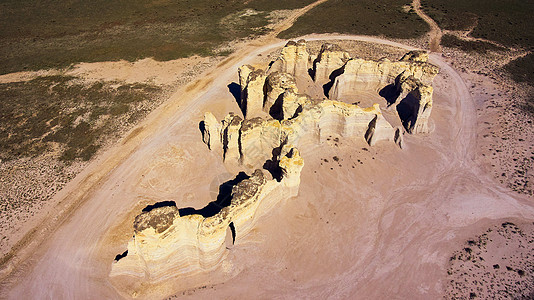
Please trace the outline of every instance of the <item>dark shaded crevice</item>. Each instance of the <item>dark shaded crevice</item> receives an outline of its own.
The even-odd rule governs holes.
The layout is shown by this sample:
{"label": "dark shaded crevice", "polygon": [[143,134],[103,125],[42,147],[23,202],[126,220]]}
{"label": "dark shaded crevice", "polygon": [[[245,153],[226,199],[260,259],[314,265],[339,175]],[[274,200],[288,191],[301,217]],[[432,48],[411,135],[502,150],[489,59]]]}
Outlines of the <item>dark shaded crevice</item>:
{"label": "dark shaded crevice", "polygon": [[396,107],[403,126],[408,133],[412,133],[414,127],[416,122],[420,104],[418,99],[411,92],[403,99],[399,103]]}
{"label": "dark shaded crevice", "polygon": [[395,129],[394,142],[401,148],[403,148],[403,132],[402,132],[400,127],[398,127]]}
{"label": "dark shaded crevice", "polygon": [[267,77],[266,79],[263,86],[263,103],[262,107],[264,108],[265,107],[267,102],[268,86],[268,82]]}
{"label": "dark shaded crevice", "polygon": [[324,95],[325,97],[330,98],[329,95],[330,91],[334,84],[337,77],[344,73],[345,64],[340,68],[335,70],[331,73],[329,77],[330,81],[327,83],[323,85],[323,89]]}
{"label": "dark shaded crevice", "polygon": [[176,202],[174,201],[161,201],[163,202],[158,202],[154,204],[146,206],[142,211],[143,212],[149,212],[153,210],[154,209],[162,207],[172,206],[176,207]]}
{"label": "dark shaded crevice", "polygon": [[127,256],[128,252],[128,250],[127,250],[121,254],[117,254],[114,260],[114,261],[118,261]]}
{"label": "dark shaded crevice", "polygon": [[247,114],[246,113],[246,110],[244,104],[244,99],[245,99],[244,95],[242,95],[241,87],[238,83],[234,82],[231,83],[227,85],[229,93],[230,92],[231,93],[239,107],[241,108],[243,115]]}
{"label": "dark shaded crevice", "polygon": [[376,124],[378,117],[379,116],[375,116],[371,122],[369,123],[368,128],[364,136],[368,144],[371,145],[373,136],[375,132]]}
{"label": "dark shaded crevice", "polygon": [[379,91],[379,95],[385,99],[387,103],[387,107],[389,107],[395,103],[400,95],[400,91],[397,87],[395,83],[393,83],[386,86]]}
{"label": "dark shaded crevice", "polygon": [[295,112],[292,117],[287,120],[291,120],[297,117],[298,117],[298,116],[303,110],[303,106],[301,105],[299,105],[295,111]]}
{"label": "dark shaded crevice", "polygon": [[228,151],[228,142],[229,144],[228,137],[228,125],[224,130],[222,137],[223,137],[222,143],[223,149],[223,161],[225,160],[227,151]]}
{"label": "dark shaded crevice", "polygon": [[236,230],[233,222],[230,222],[229,227],[231,231],[232,235],[232,245],[235,244],[236,234]]}
{"label": "dark shaded crevice", "polygon": [[318,55],[314,60],[312,66],[312,67],[308,72],[311,77],[314,82],[316,78],[316,70],[317,64],[320,60],[320,56],[322,55]]}
{"label": "dark shaded crevice", "polygon": [[209,132],[206,131],[206,129],[205,120],[204,122],[203,120],[199,122],[199,129],[201,133],[202,137],[202,139],[207,146],[210,151],[211,149],[209,141]]}
{"label": "dark shaded crevice", "polygon": [[[315,70],[313,68],[309,68],[308,70],[308,74],[313,81],[315,78]],[[315,59],[314,61],[314,66],[315,64]]]}
{"label": "dark shaded crevice", "polygon": [[[264,163],[263,168],[268,171],[277,182],[280,182],[282,179],[283,171],[279,164],[279,160],[282,148],[287,143],[287,139],[280,144],[280,146],[273,148],[272,153],[272,158]],[[292,149],[291,151],[291,156],[292,154]]]}
{"label": "dark shaded crevice", "polygon": [[200,209],[196,209],[191,207],[181,208],[179,209],[179,213],[181,217],[189,215],[197,214],[207,218],[211,217],[217,214],[224,208],[231,204],[232,196],[232,188],[242,181],[251,177],[246,174],[247,173],[241,172],[233,179],[225,182],[219,186],[219,193],[216,200],[211,202],[207,205]]}
{"label": "dark shaded crevice", "polygon": [[283,112],[283,95],[285,94],[281,93],[271,107],[269,111],[270,116],[277,120],[283,120],[284,117]]}
{"label": "dark shaded crevice", "polygon": [[242,137],[242,126],[238,132],[238,141],[237,139],[238,144],[239,158],[239,162],[242,163],[244,158],[243,152]]}

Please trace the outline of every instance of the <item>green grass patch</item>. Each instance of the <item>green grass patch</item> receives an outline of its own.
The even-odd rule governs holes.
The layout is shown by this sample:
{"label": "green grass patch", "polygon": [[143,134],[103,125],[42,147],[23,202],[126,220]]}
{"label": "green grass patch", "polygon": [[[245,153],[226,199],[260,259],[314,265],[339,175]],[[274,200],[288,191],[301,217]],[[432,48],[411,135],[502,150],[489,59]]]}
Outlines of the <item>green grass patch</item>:
{"label": "green grass patch", "polygon": [[[475,26],[470,36],[491,40],[508,47],[519,47],[530,51],[534,50],[534,30],[532,14],[534,10],[534,1],[516,0],[472,0],[468,1],[462,0],[422,0],[422,7],[425,12],[436,21],[442,29],[455,30],[465,30]],[[504,68],[516,82],[525,82],[534,87],[532,76],[534,72],[534,60],[532,54],[523,58],[513,61]],[[445,35],[442,41],[443,45],[456,47],[466,51],[484,52],[491,49],[488,43],[468,42],[463,42]]]}
{"label": "green grass patch", "polygon": [[372,35],[381,35],[393,38],[415,38],[420,36],[429,30],[427,24],[415,14],[414,10],[406,11],[402,7],[411,3],[409,0],[385,0],[377,2],[370,0],[353,1],[345,0],[331,0],[314,8],[297,20],[293,26],[279,35],[282,38],[292,38],[307,34],[316,33],[334,33]]}
{"label": "green grass patch", "polygon": [[[213,55],[213,50],[226,42],[239,38],[265,33],[268,22],[268,12],[278,9],[290,9],[302,7],[314,1],[311,0],[270,1],[260,0],[238,0],[220,1],[198,0],[121,0],[113,1],[95,0],[89,1],[45,0],[36,2],[28,0],[7,0],[0,3],[0,74],[25,70],[33,70],[54,67],[65,67],[78,62],[92,62],[125,59],[131,61],[147,57],[153,57],[158,60],[167,60],[185,57],[195,54],[204,55]],[[261,10],[255,14],[246,14],[247,9]],[[235,15],[234,20],[223,22],[224,18]]]}
{"label": "green grass patch", "polygon": [[130,120],[132,115],[136,115],[134,122],[147,112],[137,110],[135,104],[149,99],[161,91],[160,89],[150,85],[136,84],[124,85],[115,89],[108,84],[99,82],[89,85],[84,85],[67,76],[49,76],[39,78],[26,82],[0,84],[0,159],[7,160],[25,157],[33,157],[54,149],[57,144],[62,151],[59,155],[60,160],[71,161],[76,159],[89,160],[99,148],[103,139],[114,132],[120,126],[119,119]]}

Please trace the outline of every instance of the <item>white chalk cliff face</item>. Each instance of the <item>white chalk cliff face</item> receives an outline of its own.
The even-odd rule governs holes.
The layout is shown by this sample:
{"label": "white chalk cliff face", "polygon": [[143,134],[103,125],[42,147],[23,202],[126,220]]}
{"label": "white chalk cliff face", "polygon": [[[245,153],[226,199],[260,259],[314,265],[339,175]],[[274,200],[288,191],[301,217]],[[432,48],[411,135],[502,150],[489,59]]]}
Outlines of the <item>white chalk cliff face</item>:
{"label": "white chalk cliff face", "polygon": [[134,282],[142,281],[156,283],[180,274],[185,277],[215,269],[228,253],[227,246],[248,233],[252,229],[259,218],[273,208],[280,201],[297,195],[300,182],[300,174],[304,163],[297,149],[289,145],[284,145],[273,162],[280,171],[278,178],[270,179],[266,170],[257,169],[250,177],[241,175],[229,183],[232,188],[230,194],[221,196],[203,209],[179,209],[173,205],[148,209],[135,218],[133,239],[128,243],[127,255],[113,263],[110,277],[126,277],[135,278]]}
{"label": "white chalk cliff face", "polygon": [[[320,143],[330,136],[337,135],[344,137],[363,137],[371,146],[380,141],[393,141],[400,142],[400,128],[393,128],[383,117],[378,104],[368,108],[362,108],[358,106],[342,102],[329,100],[321,101],[314,101],[304,98],[297,108],[298,112],[292,112],[296,115],[292,118],[278,120],[271,118],[255,118],[242,120],[239,116],[230,113],[220,124],[212,125],[205,132],[205,136],[209,135],[210,139],[206,142],[210,149],[215,149],[217,144],[222,146],[222,156],[225,162],[236,164],[241,164],[249,168],[261,167],[265,161],[271,158],[273,149],[281,146],[286,143],[298,146],[302,138],[307,141],[312,140]],[[205,124],[214,118],[211,113],[206,113]],[[292,97],[291,100],[300,99],[297,97]]]}
{"label": "white chalk cliff face", "polygon": [[428,122],[432,106],[432,81],[439,71],[438,67],[428,63],[428,53],[421,51],[410,51],[398,61],[391,61],[386,58],[376,61],[352,58],[338,46],[333,44],[324,44],[315,60],[311,61],[312,56],[307,52],[305,41],[301,40],[297,42],[289,42],[284,48],[280,56],[265,70],[256,69],[248,65],[242,66],[239,70],[239,82],[242,90],[241,109],[245,118],[263,117],[270,116],[278,120],[294,117],[294,113],[306,100],[306,93],[299,92],[296,79],[311,75],[315,83],[325,91],[329,99],[350,103],[358,102],[362,91],[371,91],[383,97],[388,103],[388,109],[394,110],[407,133],[429,133]]}
{"label": "white chalk cliff face", "polygon": [[313,73],[312,71],[314,81],[318,84],[323,85],[331,81],[331,76],[335,76],[338,71],[342,68],[350,58],[349,53],[342,50],[337,44],[324,43],[317,57],[313,63]]}
{"label": "white chalk cliff face", "polygon": [[[242,172],[234,179],[221,185],[218,199],[202,209],[178,208],[174,205],[154,205],[136,217],[134,224],[134,234],[128,245],[127,251],[113,263],[110,276],[122,281],[121,286],[135,286],[161,282],[170,278],[185,278],[212,271],[223,262],[228,252],[228,245],[243,237],[253,228],[260,217],[278,205],[280,201],[297,195],[300,182],[300,173],[305,164],[297,148],[310,142],[319,143],[334,135],[349,138],[358,138],[372,146],[379,142],[402,145],[403,132],[420,133],[429,132],[428,123],[432,106],[432,80],[439,70],[427,62],[428,56],[425,52],[417,51],[410,52],[397,62],[387,60],[373,61],[352,58],[337,45],[325,44],[314,61],[308,53],[305,41],[289,42],[275,61],[265,70],[246,65],[238,68],[241,90],[240,108],[244,118],[232,112],[219,122],[212,113],[206,112],[200,126],[203,141],[209,150],[220,154],[223,162],[255,171],[249,176]],[[390,108],[396,111],[403,127],[394,127],[384,118],[379,103],[365,108],[354,104],[360,90],[372,90],[384,97]],[[315,83],[324,87],[330,99],[314,99],[298,88],[298,79],[311,75]]]}
{"label": "white chalk cliff face", "polygon": [[412,51],[403,56],[399,61],[393,62],[387,59],[376,61],[369,61],[361,59],[349,59],[341,70],[332,79],[332,85],[329,92],[329,99],[336,100],[345,100],[354,99],[363,90],[371,90],[381,95],[396,109],[404,127],[409,133],[428,133],[428,119],[430,115],[432,104],[432,81],[439,71],[438,67],[427,62],[428,54],[421,51]]}
{"label": "white chalk cliff face", "polygon": [[290,41],[286,45],[282,50],[281,54],[273,63],[270,68],[271,71],[277,71],[282,73],[286,73],[290,74],[295,77],[304,76],[308,75],[308,67],[310,56],[306,48],[306,42],[303,40],[299,40],[298,42]]}

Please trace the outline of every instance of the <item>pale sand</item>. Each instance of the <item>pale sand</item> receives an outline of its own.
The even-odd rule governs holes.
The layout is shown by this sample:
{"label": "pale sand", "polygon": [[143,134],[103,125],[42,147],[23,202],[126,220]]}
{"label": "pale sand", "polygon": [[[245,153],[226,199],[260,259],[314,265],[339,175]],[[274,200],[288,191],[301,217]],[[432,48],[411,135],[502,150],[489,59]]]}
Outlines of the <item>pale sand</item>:
{"label": "pale sand", "polygon": [[[305,162],[299,196],[288,200],[261,221],[258,227],[248,236],[238,237],[226,264],[230,275],[205,281],[204,288],[186,290],[185,294],[197,298],[287,297],[296,298],[437,298],[444,294],[448,258],[472,234],[486,229],[492,220],[514,217],[525,220],[534,220],[534,208],[527,198],[512,193],[498,184],[473,161],[476,149],[476,117],[474,103],[461,77],[437,55],[431,55],[431,61],[441,67],[441,73],[435,80],[435,102],[431,120],[434,131],[427,136],[406,136],[406,148],[401,150],[384,143],[370,148],[361,141],[341,139],[339,143],[330,142],[322,145],[304,145],[300,147]],[[147,204],[165,200],[175,200],[180,207],[191,206],[199,208],[212,200],[211,185],[218,175],[228,173],[220,159],[202,143],[198,126],[204,112],[211,111],[219,118],[238,108],[226,86],[237,79],[236,67],[254,60],[286,42],[279,42],[258,49],[242,57],[234,57],[200,81],[182,90],[141,124],[150,128],[150,134],[129,135],[140,143],[93,188],[88,198],[31,257],[26,264],[11,276],[2,288],[8,298],[118,298],[118,294],[109,283],[107,275],[115,255],[122,252],[131,234],[132,218]],[[367,37],[321,35],[305,39],[351,39],[386,42]],[[62,192],[61,197],[75,191],[80,182],[75,180]],[[79,177],[89,174],[109,158],[104,156]],[[147,292],[165,296],[170,291],[152,290]],[[129,149],[127,137],[124,144],[116,147]],[[176,108],[170,104],[179,100],[181,104]],[[336,164],[332,156],[340,157]]]}
{"label": "pale sand", "polygon": [[86,83],[90,83],[100,81],[105,81],[118,82],[130,84],[137,83],[144,83],[158,85],[158,86],[175,84],[183,77],[192,75],[185,73],[196,65],[208,64],[212,58],[204,57],[194,56],[186,59],[179,59],[162,62],[149,58],[144,59],[133,62],[129,62],[124,60],[118,61],[86,63],[80,63],[66,69],[55,69],[35,71],[28,71],[5,74],[0,76],[0,83],[7,83],[28,81],[40,76],[52,76],[57,75],[68,76],[72,76]]}
{"label": "pale sand", "polygon": [[[511,218],[520,222],[532,221],[534,214],[531,200],[499,185],[486,170],[492,159],[476,155],[482,138],[476,125],[475,104],[462,78],[437,55],[432,55],[432,62],[440,65],[442,72],[435,81],[435,103],[431,120],[435,130],[428,136],[407,136],[404,151],[384,143],[372,148],[357,140],[328,141],[322,145],[302,145],[301,150],[306,162],[299,196],[288,200],[261,221],[258,227],[249,236],[237,237],[236,243],[223,267],[228,273],[208,274],[204,283],[195,288],[184,284],[182,289],[167,290],[162,286],[138,292],[157,298],[173,294],[198,298],[398,298],[439,298],[447,288],[449,257],[464,245],[467,239],[484,232],[489,226]],[[107,277],[114,255],[123,252],[130,236],[133,218],[145,205],[164,200],[175,200],[179,206],[202,207],[216,196],[213,190],[220,178],[230,176],[219,158],[201,143],[197,125],[204,111],[213,111],[218,118],[238,108],[225,85],[237,79],[236,70],[242,63],[252,63],[284,43],[268,37],[260,41],[254,41],[220,64],[218,69],[203,74],[201,79],[183,88],[135,129],[118,145],[97,159],[55,198],[59,204],[50,212],[66,211],[55,221],[49,217],[28,240],[2,272],[5,276],[15,269],[2,283],[0,295],[10,298],[120,298],[119,294],[110,285]],[[84,65],[89,72],[77,73],[86,79],[107,77],[113,80],[128,80],[131,68],[142,66],[158,69],[154,62],[146,61],[140,65],[118,63],[125,71],[100,72],[96,65]],[[306,39],[326,39],[361,40],[399,46],[399,44],[370,37],[315,35]],[[290,25],[303,9],[280,25],[275,33]],[[133,80],[154,80],[161,72],[152,72]],[[54,232],[41,246],[41,236]],[[22,81],[37,74],[21,74]],[[116,63],[103,63],[103,67],[114,67]]]}

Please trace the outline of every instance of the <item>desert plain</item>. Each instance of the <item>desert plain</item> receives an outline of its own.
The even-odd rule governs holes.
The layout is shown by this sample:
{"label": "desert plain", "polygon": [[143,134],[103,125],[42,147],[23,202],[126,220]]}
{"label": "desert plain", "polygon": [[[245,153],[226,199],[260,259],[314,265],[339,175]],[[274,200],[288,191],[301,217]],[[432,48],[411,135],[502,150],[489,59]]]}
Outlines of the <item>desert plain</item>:
{"label": "desert plain", "polygon": [[[209,110],[219,121],[231,112],[243,116],[234,88],[239,82],[238,68],[246,64],[265,67],[278,57],[287,40],[276,38],[277,34],[290,27],[297,17],[325,1],[317,1],[275,24],[272,32],[254,39],[241,41],[230,56],[215,58],[192,57],[166,62],[153,61],[84,63],[68,72],[89,81],[153,82],[167,89],[153,110],[133,127],[120,134],[120,138],[78,170],[51,199],[23,222],[4,231],[13,241],[3,245],[1,296],[10,299],[45,298],[57,299],[148,298],[323,298],[343,299],[528,298],[533,296],[534,205],[532,201],[532,115],[516,114],[510,108],[510,99],[522,94],[511,81],[483,72],[492,65],[483,58],[476,62],[471,56],[434,44],[441,32],[431,31],[424,39],[408,41],[372,36],[337,34],[308,34],[291,40],[306,40],[309,53],[317,56],[323,43],[337,44],[352,56],[376,61],[385,57],[395,62],[410,50],[429,49],[429,62],[440,69],[433,81],[433,103],[427,132],[419,134],[404,133],[401,148],[392,141],[380,141],[372,146],[363,138],[334,135],[296,145],[304,161],[297,195],[283,199],[260,218],[245,236],[238,235],[215,268],[184,277],[178,271],[161,280],[154,278],[134,287],[110,276],[115,259],[125,251],[132,237],[135,218],[148,206],[173,200],[177,207],[200,209],[217,198],[220,185],[243,171],[250,175],[253,169],[223,162],[219,152],[210,150],[204,142],[199,124]],[[376,103],[387,112],[387,102],[377,93],[363,91],[352,99],[364,108]],[[25,72],[0,76],[2,82],[26,81],[44,74]],[[524,161],[519,179],[509,174],[513,159]],[[198,72],[185,74],[192,68],[199,68]],[[496,56],[502,60],[509,59],[506,55]],[[188,81],[179,81],[178,77],[188,77]]]}

